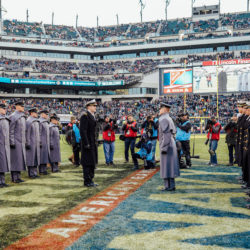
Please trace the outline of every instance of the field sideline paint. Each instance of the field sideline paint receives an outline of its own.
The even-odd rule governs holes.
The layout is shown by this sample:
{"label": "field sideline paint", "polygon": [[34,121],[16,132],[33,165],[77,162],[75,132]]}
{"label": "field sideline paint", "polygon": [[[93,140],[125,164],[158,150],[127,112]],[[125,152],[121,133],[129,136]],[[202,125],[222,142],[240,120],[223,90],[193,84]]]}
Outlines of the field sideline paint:
{"label": "field sideline paint", "polygon": [[48,249],[61,250],[71,245],[96,224],[100,221],[123,201],[132,193],[134,192],[148,180],[152,178],[159,170],[159,168],[155,169],[149,170],[140,170],[135,172],[108,188],[104,190],[60,216],[56,219],[36,230],[26,237],[7,247],[8,250],[19,249],[41,249],[45,250]]}

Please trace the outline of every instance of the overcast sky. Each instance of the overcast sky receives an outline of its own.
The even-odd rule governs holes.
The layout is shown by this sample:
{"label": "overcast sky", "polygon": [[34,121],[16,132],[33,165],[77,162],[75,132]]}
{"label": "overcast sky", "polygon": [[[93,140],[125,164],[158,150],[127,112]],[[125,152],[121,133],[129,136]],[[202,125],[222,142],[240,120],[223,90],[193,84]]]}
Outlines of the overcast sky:
{"label": "overcast sky", "polygon": [[[11,19],[26,20],[26,10],[29,9],[30,21],[34,21],[38,22],[51,23],[51,13],[54,12],[54,24],[74,25],[77,12],[79,16],[78,23],[79,26],[91,27],[96,26],[97,21],[96,20],[99,15],[99,24],[100,26],[116,24],[116,14],[119,14],[119,23],[134,23],[140,21],[140,9],[139,0],[2,0],[2,6],[8,12],[3,14],[3,19]],[[150,21],[165,18],[165,0],[143,0],[146,4],[143,14],[143,21]],[[168,15],[169,19],[185,17],[189,17],[191,14],[191,0],[170,0]],[[232,12],[246,11],[247,0],[221,0],[221,12],[225,13]],[[199,6],[203,5],[216,4],[220,0],[196,0],[194,6]]]}

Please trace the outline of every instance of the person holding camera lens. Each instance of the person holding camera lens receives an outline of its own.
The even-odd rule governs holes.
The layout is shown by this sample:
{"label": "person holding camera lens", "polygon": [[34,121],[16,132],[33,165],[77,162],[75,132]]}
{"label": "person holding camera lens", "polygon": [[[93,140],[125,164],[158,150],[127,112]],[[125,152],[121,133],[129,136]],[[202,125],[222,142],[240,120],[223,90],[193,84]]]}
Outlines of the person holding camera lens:
{"label": "person holding camera lens", "polygon": [[115,150],[115,129],[117,129],[118,125],[117,127],[116,120],[114,119],[112,119],[112,115],[108,116],[107,115],[104,119],[103,136],[103,141],[104,139],[103,146],[106,163],[107,167],[109,165],[114,165],[113,160],[113,158]]}
{"label": "person holding camera lens", "polygon": [[149,134],[150,139],[152,144],[152,160],[154,166],[155,164],[155,155],[157,142],[158,134],[158,129],[159,125],[158,118],[154,115],[149,115],[142,125],[141,127],[143,130],[144,132],[144,129],[146,133]]}
{"label": "person holding camera lens", "polygon": [[208,130],[207,139],[206,143],[205,141],[206,146],[209,142],[209,148],[208,152],[210,153],[210,163],[209,161],[210,166],[214,166],[218,165],[216,152],[218,145],[218,141],[220,140],[221,124],[217,121],[215,116],[212,116],[210,121],[209,119],[208,121],[205,130]]}
{"label": "person holding camera lens", "polygon": [[[187,168],[191,168],[191,165],[190,146],[191,126],[191,122],[189,121],[189,117],[188,113],[181,113],[177,119],[176,122],[177,130],[176,139],[178,151],[178,154],[180,166],[182,166],[182,168]],[[184,155],[186,160],[186,164],[185,167],[184,166],[184,165],[181,161],[182,154]],[[179,147],[178,145],[179,143]]]}
{"label": "person holding camera lens", "polygon": [[76,117],[72,116],[71,118],[71,122],[73,126],[72,127],[71,141],[73,152],[74,163],[73,163],[75,167],[79,167],[80,165],[80,160],[79,155],[81,148],[81,138],[80,133],[78,120],[77,122]]}
{"label": "person holding camera lens", "polygon": [[80,120],[80,124],[81,148],[81,163],[83,167],[84,186],[89,187],[95,187],[99,185],[95,183],[94,184],[93,180],[95,172],[95,167],[97,163],[97,140],[96,135],[97,137],[96,129],[97,123],[95,115],[96,111],[97,104],[95,100],[93,100],[88,102],[87,101],[86,106],[87,112],[83,113]]}
{"label": "person holding camera lens", "polygon": [[122,129],[124,133],[125,139],[125,163],[128,163],[129,161],[129,147],[131,151],[131,157],[134,153],[135,145],[138,129],[137,126],[137,122],[134,120],[132,115],[128,115],[127,119],[124,123]]}

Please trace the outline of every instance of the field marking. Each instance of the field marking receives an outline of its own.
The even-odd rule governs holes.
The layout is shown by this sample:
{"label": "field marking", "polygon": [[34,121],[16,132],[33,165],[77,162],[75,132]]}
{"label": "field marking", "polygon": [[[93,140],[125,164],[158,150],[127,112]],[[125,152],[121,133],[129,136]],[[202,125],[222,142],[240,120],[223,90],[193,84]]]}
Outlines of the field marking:
{"label": "field marking", "polygon": [[158,172],[160,169],[155,169],[151,170],[139,170],[134,172],[130,175],[108,188],[70,210],[56,219],[38,229],[31,234],[6,248],[10,250],[26,248],[27,249],[53,249],[58,250],[64,249],[72,244],[97,223],[101,220],[124,200]]}

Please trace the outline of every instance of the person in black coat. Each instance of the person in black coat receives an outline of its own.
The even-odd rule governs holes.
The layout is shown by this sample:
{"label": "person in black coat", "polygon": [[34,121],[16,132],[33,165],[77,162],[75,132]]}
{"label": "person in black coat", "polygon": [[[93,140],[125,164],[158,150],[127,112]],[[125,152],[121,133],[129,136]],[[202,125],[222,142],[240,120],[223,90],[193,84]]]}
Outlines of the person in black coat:
{"label": "person in black coat", "polygon": [[226,132],[226,142],[228,146],[229,156],[229,162],[228,166],[233,166],[235,161],[234,160],[234,152],[236,151],[236,147],[237,131],[237,115],[234,115],[229,123],[224,127],[224,131]]}
{"label": "person in black coat", "polygon": [[86,106],[87,110],[87,112],[82,115],[80,121],[80,125],[81,147],[81,163],[83,168],[84,186],[89,187],[95,187],[98,185],[93,182],[94,174],[95,167],[97,163],[97,147],[96,128],[97,124],[95,116],[96,108],[97,104],[95,100],[94,100],[87,102]]}

